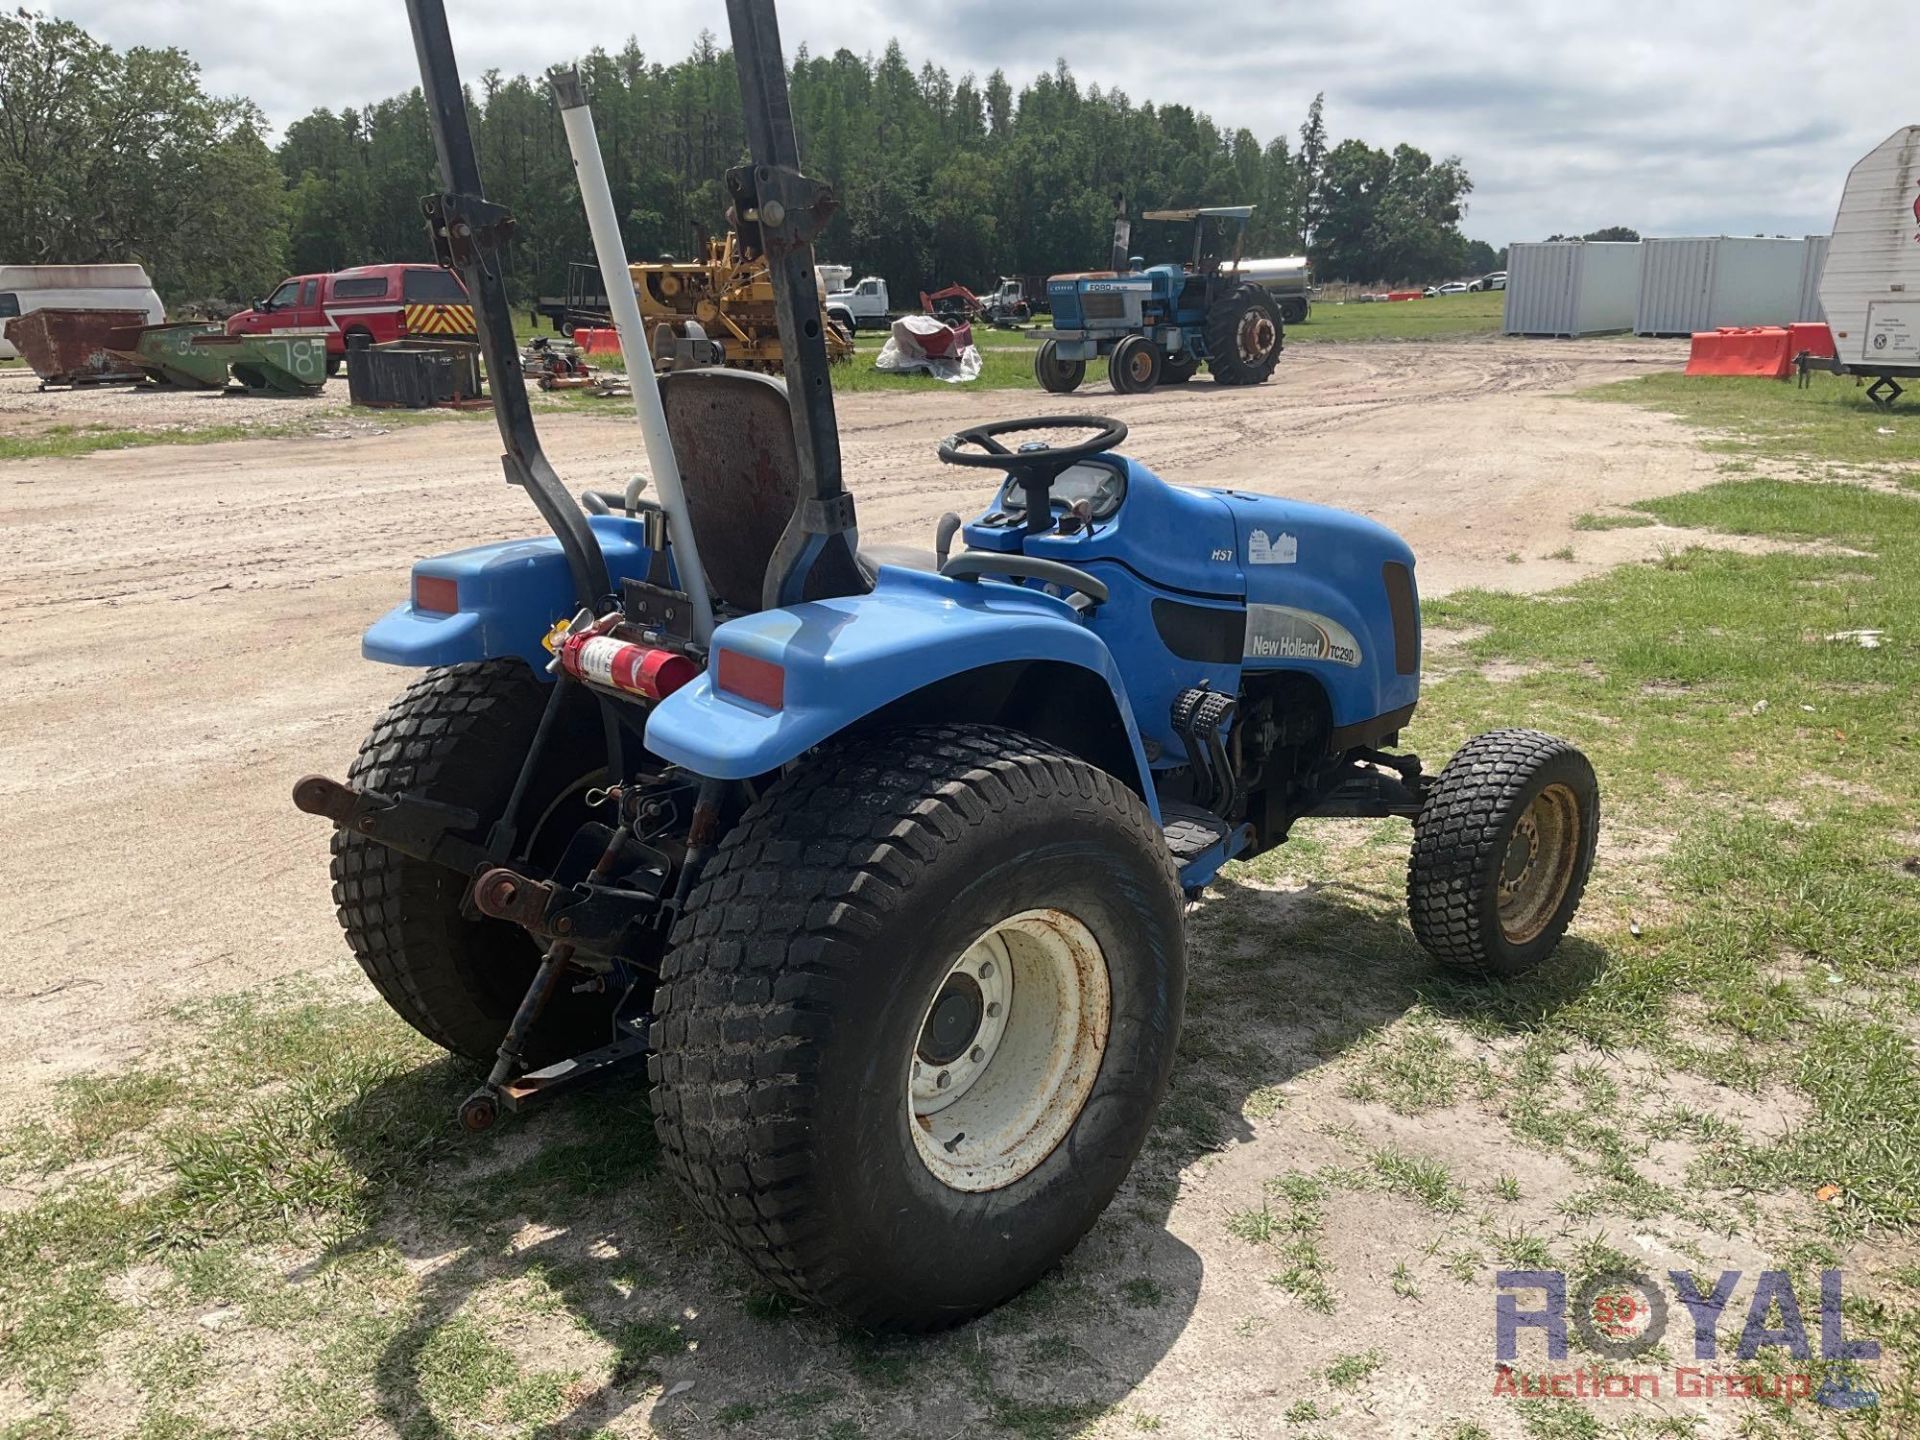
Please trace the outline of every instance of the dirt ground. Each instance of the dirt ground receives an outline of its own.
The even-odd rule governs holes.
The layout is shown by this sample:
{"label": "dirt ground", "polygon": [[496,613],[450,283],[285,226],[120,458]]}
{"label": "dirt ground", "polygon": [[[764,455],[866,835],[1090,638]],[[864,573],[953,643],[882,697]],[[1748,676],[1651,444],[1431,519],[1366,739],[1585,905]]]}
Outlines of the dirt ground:
{"label": "dirt ground", "polygon": [[[361,982],[336,928],[326,881],[326,826],[293,812],[287,792],[302,772],[342,773],[362,734],[407,676],[360,660],[358,632],[404,595],[408,565],[424,554],[539,529],[527,498],[499,481],[497,435],[485,420],[450,418],[379,433],[136,449],[0,465],[0,669],[0,892],[8,898],[0,947],[0,1091],[29,1111],[58,1079],[131,1059],[172,1005],[296,975],[345,991]],[[1681,364],[1683,346],[1636,341],[1301,346],[1264,388],[1229,391],[1202,382],[1144,397],[1013,393],[858,394],[839,408],[849,477],[866,539],[928,543],[940,512],[975,508],[988,492],[977,474],[939,466],[932,446],[960,423],[1041,411],[1101,410],[1133,427],[1125,449],[1169,478],[1287,495],[1352,508],[1392,525],[1414,545],[1426,594],[1473,586],[1542,590],[1673,542],[1660,527],[1576,533],[1578,514],[1709,483],[1713,464],[1674,421],[1569,396],[1577,388]],[[1218,1217],[1246,1203],[1294,1126],[1254,1125],[1225,1153],[1185,1175],[1152,1254],[1111,1260],[1151,1271],[1181,1302],[1113,1342],[1140,1358],[1134,1379],[1183,1434],[1264,1434],[1282,1332],[1230,1329],[1228,1316],[1277,1310],[1273,1292],[1237,1259]],[[615,486],[644,464],[636,428],[611,407],[606,415],[559,415],[541,421],[548,452],[572,488]],[[1361,1317],[1287,1340],[1313,1357],[1368,1346],[1427,1357],[1426,1374],[1485,1337],[1429,1333],[1417,1312]],[[10,375],[0,380],[0,433],[44,419],[50,400]],[[1433,1399],[1417,1380],[1396,1394],[1378,1434],[1409,1428]],[[89,396],[113,424],[134,423],[138,406]],[[773,1345],[755,1365],[805,1367],[806,1355]],[[1551,1193],[1555,1176],[1525,1174],[1528,1193]]]}
{"label": "dirt ground", "polygon": [[[13,1095],[137,1047],[140,1019],[188,994],[216,993],[288,973],[338,970],[346,960],[324,893],[324,830],[289,808],[290,780],[309,769],[340,771],[374,716],[407,677],[358,658],[358,632],[404,595],[408,566],[423,554],[539,530],[525,495],[498,480],[498,436],[484,419],[452,418],[371,435],[133,449],[0,466],[0,523],[10,540],[0,570],[0,663],[13,680],[0,700],[0,888],[16,898],[0,968],[0,1076]],[[1237,391],[1199,383],[1145,397],[1049,397],[1023,392],[853,395],[840,404],[845,460],[865,539],[928,544],[939,513],[978,507],[990,492],[977,474],[939,465],[932,446],[961,422],[1094,406],[1129,423],[1128,451],[1168,477],[1350,507],[1394,527],[1416,548],[1423,594],[1470,586],[1540,590],[1668,543],[1656,527],[1574,534],[1578,514],[1707,483],[1712,467],[1678,426],[1638,411],[1566,398],[1570,389],[1680,363],[1678,346],[1636,341],[1303,347],[1264,388]],[[543,441],[571,487],[615,487],[646,466],[636,427],[618,413],[546,418]],[[146,403],[191,403],[199,397],[40,394],[12,379],[0,383],[0,429],[55,400],[130,425]]]}

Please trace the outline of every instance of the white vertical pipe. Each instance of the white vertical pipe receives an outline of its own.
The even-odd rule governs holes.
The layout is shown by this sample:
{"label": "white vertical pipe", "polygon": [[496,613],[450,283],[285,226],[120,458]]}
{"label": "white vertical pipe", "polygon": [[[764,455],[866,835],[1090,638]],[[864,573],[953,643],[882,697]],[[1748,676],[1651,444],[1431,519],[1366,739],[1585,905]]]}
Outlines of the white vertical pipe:
{"label": "white vertical pipe", "polygon": [[594,125],[577,73],[555,75],[554,84],[607,298],[627,368],[633,401],[661,506],[665,512],[677,576],[692,605],[693,635],[698,645],[708,645],[713,626],[711,597],[698,552],[641,316]]}

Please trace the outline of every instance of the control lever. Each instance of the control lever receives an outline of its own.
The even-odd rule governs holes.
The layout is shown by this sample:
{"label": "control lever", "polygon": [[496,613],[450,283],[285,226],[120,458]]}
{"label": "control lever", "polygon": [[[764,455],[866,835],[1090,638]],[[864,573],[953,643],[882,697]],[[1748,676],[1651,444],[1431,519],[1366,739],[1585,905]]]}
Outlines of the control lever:
{"label": "control lever", "polygon": [[942,515],[937,523],[935,550],[937,569],[944,570],[949,558],[953,539],[960,529],[963,523],[958,515],[952,512],[947,512]]}

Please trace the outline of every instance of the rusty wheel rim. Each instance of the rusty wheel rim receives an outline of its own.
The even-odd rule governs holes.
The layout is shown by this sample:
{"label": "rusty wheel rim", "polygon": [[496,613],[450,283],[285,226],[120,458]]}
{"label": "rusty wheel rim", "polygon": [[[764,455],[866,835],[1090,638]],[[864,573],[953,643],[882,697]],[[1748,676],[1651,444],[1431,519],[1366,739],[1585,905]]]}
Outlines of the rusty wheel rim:
{"label": "rusty wheel rim", "polygon": [[1144,386],[1151,380],[1153,371],[1153,356],[1143,348],[1137,348],[1128,358],[1129,377],[1135,385]]}
{"label": "rusty wheel rim", "polygon": [[1538,793],[1513,826],[1498,878],[1498,914],[1502,934],[1510,944],[1526,944],[1541,935],[1569,890],[1578,856],[1581,817],[1578,801],[1570,787],[1553,783]]}
{"label": "rusty wheel rim", "polygon": [[1272,350],[1277,335],[1271,317],[1258,310],[1252,310],[1243,318],[1239,333],[1241,357],[1244,361],[1261,362]]}
{"label": "rusty wheel rim", "polygon": [[955,1191],[978,1192],[1004,1188],[1035,1170],[1064,1140],[1092,1093],[1106,1046],[1111,1017],[1111,990],[1103,950],[1085,925],[1061,910],[1023,911],[993,926],[966,948],[937,984],[924,1010],[907,1069],[907,1123],[916,1152],[933,1176]]}

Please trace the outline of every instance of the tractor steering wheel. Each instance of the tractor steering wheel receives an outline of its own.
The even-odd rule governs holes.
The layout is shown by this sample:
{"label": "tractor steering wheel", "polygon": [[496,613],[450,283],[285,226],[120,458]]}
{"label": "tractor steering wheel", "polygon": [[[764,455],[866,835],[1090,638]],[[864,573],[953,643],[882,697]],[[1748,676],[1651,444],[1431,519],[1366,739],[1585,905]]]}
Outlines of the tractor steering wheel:
{"label": "tractor steering wheel", "polygon": [[[1090,415],[1032,417],[979,425],[950,435],[936,448],[939,460],[954,465],[1002,470],[1025,491],[1027,503],[1027,531],[1037,532],[1051,527],[1050,489],[1054,479],[1077,462],[1114,448],[1125,439],[1129,428],[1120,420]],[[1011,449],[1000,443],[1000,436],[1048,430],[1094,430],[1094,437],[1076,444],[1056,447],[1041,445]]]}
{"label": "tractor steering wheel", "polygon": [[[1021,478],[1027,473],[1050,472],[1057,474],[1078,461],[1114,448],[1126,438],[1129,428],[1121,421],[1093,415],[1038,416],[984,424],[954,433],[941,442],[936,453],[943,462],[956,465],[1000,469]],[[1071,446],[1010,450],[999,442],[999,436],[1043,430],[1093,430],[1099,432],[1091,439]],[[970,446],[980,447],[977,453],[965,449]]]}

